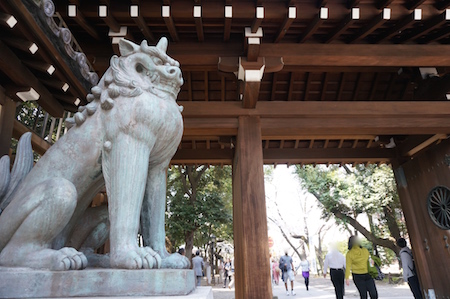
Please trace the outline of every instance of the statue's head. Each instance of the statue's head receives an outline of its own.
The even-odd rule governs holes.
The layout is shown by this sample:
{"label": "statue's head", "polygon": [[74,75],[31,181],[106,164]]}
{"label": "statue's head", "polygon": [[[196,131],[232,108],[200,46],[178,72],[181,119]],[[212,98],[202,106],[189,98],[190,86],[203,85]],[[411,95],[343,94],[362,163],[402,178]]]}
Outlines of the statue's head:
{"label": "statue's head", "polygon": [[110,61],[110,67],[103,76],[99,84],[91,89],[91,93],[87,95],[88,105],[79,107],[79,112],[75,113],[74,117],[66,119],[66,124],[69,128],[74,125],[81,125],[89,115],[94,114],[99,106],[104,110],[109,110],[113,108],[117,98],[121,97],[130,98],[137,97],[145,93],[154,95],[163,100],[171,100],[175,101],[183,83],[182,75],[178,62],[170,57],[166,53],[168,43],[167,39],[163,36],[156,46],[149,46],[145,40],[139,45],[122,38],[119,42],[120,57],[113,55]]}
{"label": "statue's head", "polygon": [[[133,80],[135,85],[144,90],[149,91],[158,95],[164,98],[164,93],[169,94],[172,98],[176,99],[183,81],[182,75],[178,62],[170,57],[166,54],[168,43],[167,38],[162,37],[156,46],[148,46],[146,39],[139,45],[125,39],[119,40],[119,49],[121,54],[121,58],[113,57],[111,61],[111,66],[118,67],[117,72],[123,72],[127,74],[128,78]],[[123,64],[118,61],[124,61]]]}

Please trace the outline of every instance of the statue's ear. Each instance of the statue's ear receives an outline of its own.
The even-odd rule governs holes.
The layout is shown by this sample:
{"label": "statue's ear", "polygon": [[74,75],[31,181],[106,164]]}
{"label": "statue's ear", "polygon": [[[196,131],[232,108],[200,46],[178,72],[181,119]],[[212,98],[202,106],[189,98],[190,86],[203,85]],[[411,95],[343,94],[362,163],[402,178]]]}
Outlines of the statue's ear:
{"label": "statue's ear", "polygon": [[164,53],[166,53],[168,45],[168,41],[166,37],[162,37],[159,41],[156,46],[158,49]]}
{"label": "statue's ear", "polygon": [[139,46],[136,44],[128,40],[122,38],[122,39],[119,40],[119,49],[120,53],[122,56],[126,56],[130,54],[139,50]]}

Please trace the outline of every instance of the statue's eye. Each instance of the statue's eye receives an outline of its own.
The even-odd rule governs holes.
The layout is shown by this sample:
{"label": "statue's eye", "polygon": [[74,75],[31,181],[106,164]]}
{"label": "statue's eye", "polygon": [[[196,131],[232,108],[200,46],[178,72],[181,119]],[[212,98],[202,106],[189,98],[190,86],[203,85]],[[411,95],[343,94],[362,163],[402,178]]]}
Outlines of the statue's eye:
{"label": "statue's eye", "polygon": [[142,73],[144,70],[144,68],[142,64],[136,64],[136,68],[135,66],[137,72],[140,73]]}
{"label": "statue's eye", "polygon": [[155,64],[158,65],[162,65],[163,63],[163,62],[160,58],[156,57],[153,58]]}

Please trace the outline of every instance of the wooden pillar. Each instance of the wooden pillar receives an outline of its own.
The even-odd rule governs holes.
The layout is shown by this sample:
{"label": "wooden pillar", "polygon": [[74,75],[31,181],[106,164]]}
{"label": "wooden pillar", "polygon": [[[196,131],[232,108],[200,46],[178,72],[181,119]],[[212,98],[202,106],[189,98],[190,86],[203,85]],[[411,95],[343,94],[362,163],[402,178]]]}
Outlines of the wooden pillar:
{"label": "wooden pillar", "polygon": [[427,207],[427,199],[428,195],[433,188],[437,186],[445,186],[450,189],[450,168],[446,161],[446,155],[450,155],[450,140],[446,140],[411,160],[401,165],[394,166],[394,170],[397,182],[400,199],[408,230],[411,241],[416,266],[424,293],[430,295],[430,290],[435,293],[436,298],[444,298],[450,294],[450,284],[448,283],[450,275],[450,249],[447,244],[450,244],[450,230],[444,230],[435,225],[431,219]]}
{"label": "wooden pillar", "polygon": [[0,157],[9,154],[9,150],[10,148],[13,129],[15,117],[15,112],[16,106],[14,102],[5,96],[4,92],[0,89]]}
{"label": "wooden pillar", "polygon": [[235,256],[235,277],[236,299],[268,299],[273,297],[271,284],[270,271],[267,222],[265,197],[261,129],[259,117],[240,116],[237,140],[233,165],[233,209]]}

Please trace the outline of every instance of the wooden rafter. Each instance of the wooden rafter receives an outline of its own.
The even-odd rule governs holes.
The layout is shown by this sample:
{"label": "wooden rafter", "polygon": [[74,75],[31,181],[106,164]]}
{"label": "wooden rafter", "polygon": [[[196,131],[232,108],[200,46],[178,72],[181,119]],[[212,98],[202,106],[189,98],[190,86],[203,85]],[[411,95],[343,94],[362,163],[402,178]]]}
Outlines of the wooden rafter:
{"label": "wooden rafter", "polygon": [[363,74],[359,73],[357,75],[357,80],[356,80],[352,96],[352,101],[355,101],[357,98],[359,90],[362,77],[362,75]]}
{"label": "wooden rafter", "polygon": [[190,71],[188,72],[187,73],[187,79],[188,93],[188,97],[189,101],[192,101],[193,100],[192,83],[192,76]]}
{"label": "wooden rafter", "polygon": [[424,3],[426,1],[424,0],[410,0],[405,3],[405,7],[409,10],[412,10],[418,7]]}
{"label": "wooden rafter", "polygon": [[378,9],[382,9],[390,5],[394,0],[378,0],[378,2],[377,2],[376,6]]}
{"label": "wooden rafter", "polygon": [[372,82],[371,90],[369,96],[368,100],[371,101],[374,99],[375,93],[376,93],[379,80],[379,73],[375,73],[374,78]]}
{"label": "wooden rafter", "polygon": [[341,100],[342,94],[344,89],[346,77],[346,73],[345,72],[341,74],[341,78],[340,79],[338,91],[336,96],[336,100],[339,101]]}
{"label": "wooden rafter", "polygon": [[350,9],[357,6],[360,2],[360,0],[347,0],[347,1],[346,5],[348,9]]}
{"label": "wooden rafter", "polygon": [[[138,27],[142,33],[145,38],[150,42],[155,42],[155,39],[153,34],[147,24],[147,23],[141,13],[139,13],[138,17],[134,18],[133,19],[135,23]],[[131,0],[132,3],[136,5],[140,5],[141,4],[141,0]]]}
{"label": "wooden rafter", "polygon": [[[74,19],[77,24],[81,27],[91,36],[97,40],[100,40],[100,37],[96,29],[87,21],[82,12],[78,10],[77,13],[76,17]],[[69,0],[69,3],[77,5],[79,5],[80,0]]]}
{"label": "wooden rafter", "polygon": [[111,30],[111,31],[118,32],[120,31],[120,27],[121,27],[117,20],[112,16],[111,11],[109,8],[110,6],[110,0],[100,0],[100,3],[107,6],[108,7],[108,11],[106,17],[102,18],[105,23]]}
{"label": "wooden rafter", "polygon": [[383,33],[376,37],[372,39],[372,42],[377,43],[381,42],[381,41],[389,39],[400,33],[398,32],[402,32],[405,28],[409,27],[412,23],[416,21],[414,18],[414,13],[411,13],[402,19],[396,22],[395,25],[387,29]]}
{"label": "wooden rafter", "polygon": [[395,73],[393,74],[392,74],[390,79],[388,87],[385,94],[385,99],[389,99],[395,84],[399,74]]}
{"label": "wooden rafter", "polygon": [[203,26],[202,17],[196,17],[195,20],[197,36],[199,42],[203,42],[204,40],[204,35]]}
{"label": "wooden rafter", "polygon": [[225,18],[224,23],[224,36],[223,40],[226,41],[228,41],[230,38],[231,30],[232,18]]}
{"label": "wooden rafter", "polygon": [[289,29],[292,24],[294,20],[293,18],[289,18],[289,16],[286,16],[284,20],[282,25],[278,31],[274,40],[274,43],[278,43],[285,35]]}
{"label": "wooden rafter", "polygon": [[440,1],[436,1],[435,6],[438,10],[443,10],[449,7],[450,5],[450,0],[442,0]]}
{"label": "wooden rafter", "polygon": [[307,101],[308,99],[311,82],[311,73],[309,72],[307,73],[306,74],[306,81],[305,85],[303,101]]}
{"label": "wooden rafter", "polygon": [[208,71],[205,71],[204,74],[204,87],[205,97],[205,101],[209,101],[209,86]]}
{"label": "wooden rafter", "polygon": [[423,36],[418,39],[417,40],[418,43],[424,44],[440,40],[446,38],[450,36],[450,26],[445,26],[445,27],[438,30],[437,31]]}
{"label": "wooden rafter", "polygon": [[226,80],[224,76],[222,76],[221,79],[221,101],[225,101],[226,97]]}
{"label": "wooden rafter", "polygon": [[329,43],[336,39],[348,29],[356,20],[352,19],[352,18],[351,14],[348,14],[335,28],[325,39],[324,41],[325,43]]}
{"label": "wooden rafter", "polygon": [[360,40],[363,39],[369,35],[384,24],[387,20],[383,18],[383,12],[382,12],[376,16],[365,25],[367,26],[362,27],[357,33],[348,40],[349,44]]}
{"label": "wooden rafter", "polygon": [[408,34],[401,35],[400,37],[395,40],[396,42],[401,43],[405,42],[412,39],[416,39],[427,34],[437,28],[441,26],[446,22],[447,22],[446,17],[446,12],[444,12],[439,15],[433,17],[425,21],[422,26],[418,28],[413,30]]}
{"label": "wooden rafter", "polygon": [[321,16],[317,15],[309,24],[307,27],[300,36],[298,40],[299,43],[303,43],[304,42],[313,35],[323,22],[324,20],[319,17]]}
{"label": "wooden rafter", "polygon": [[[32,87],[39,93],[40,97],[38,103],[50,114],[55,117],[61,117],[64,110],[62,106],[39,80],[35,76],[27,67],[25,67],[18,57],[0,40],[0,58],[0,69],[17,85],[23,87]],[[11,95],[15,98],[17,96]]]}
{"label": "wooden rafter", "polygon": [[277,72],[273,73],[272,81],[271,96],[270,100],[273,101],[275,100],[277,80],[277,73],[275,73]]}
{"label": "wooden rafter", "polygon": [[326,99],[326,93],[328,82],[328,73],[326,72],[323,77],[322,83],[322,87],[320,100],[323,101]]}
{"label": "wooden rafter", "polygon": [[293,72],[291,72],[290,75],[288,90],[288,93],[287,100],[290,101],[292,100],[292,96],[294,85],[294,76],[295,76]]}

